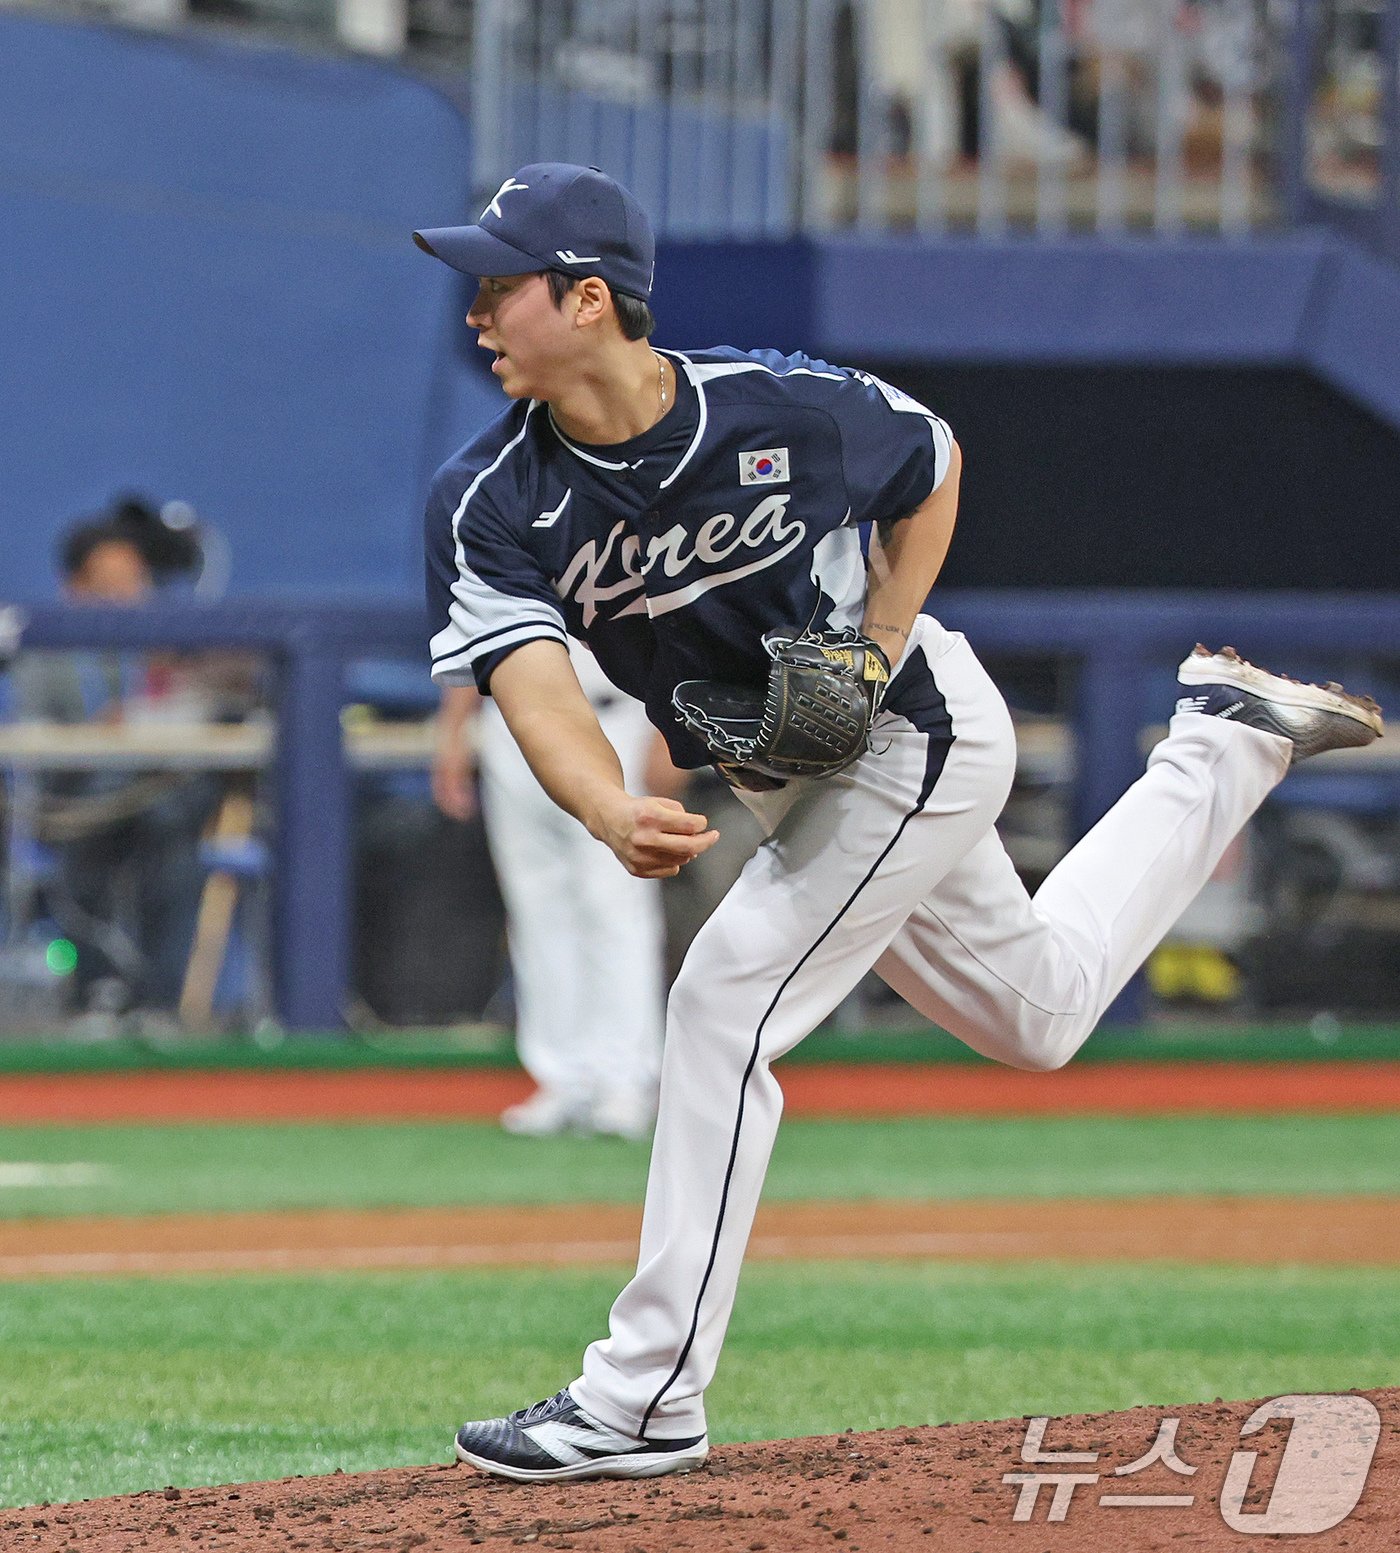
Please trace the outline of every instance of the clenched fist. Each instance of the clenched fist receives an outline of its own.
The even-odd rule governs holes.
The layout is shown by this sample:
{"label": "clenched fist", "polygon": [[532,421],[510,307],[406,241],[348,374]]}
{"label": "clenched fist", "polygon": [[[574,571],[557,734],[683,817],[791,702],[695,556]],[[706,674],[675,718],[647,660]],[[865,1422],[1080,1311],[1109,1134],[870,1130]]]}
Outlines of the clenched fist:
{"label": "clenched fist", "polygon": [[684,865],[710,848],[718,839],[718,830],[710,829],[704,816],[689,813],[680,802],[669,798],[637,797],[622,792],[600,812],[589,829],[612,850],[631,874],[644,878],[674,877]]}

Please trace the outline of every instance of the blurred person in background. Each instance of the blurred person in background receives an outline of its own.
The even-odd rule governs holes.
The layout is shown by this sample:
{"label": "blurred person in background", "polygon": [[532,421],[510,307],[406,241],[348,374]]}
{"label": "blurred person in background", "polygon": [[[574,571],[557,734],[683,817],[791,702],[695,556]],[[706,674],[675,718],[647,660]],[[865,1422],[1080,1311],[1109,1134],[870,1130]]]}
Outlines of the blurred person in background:
{"label": "blurred person in background", "polygon": [[713,767],[677,773],[681,785],[652,787],[651,792],[680,799],[690,811],[704,813],[719,834],[717,842],[674,876],[661,880],[666,919],[666,984],[673,983],[693,939],[719,905],[765,837],[761,825]]}
{"label": "blurred person in background", "polygon": [[[528,767],[495,704],[468,685],[444,688],[432,776],[435,801],[449,817],[465,822],[475,811],[474,774],[479,773],[488,844],[506,906],[516,1011],[516,1039],[520,1061],[538,1087],[533,1095],[501,1114],[504,1130],[518,1135],[547,1136],[569,1131],[642,1139],[654,1121],[663,1029],[663,920],[659,881],[632,878],[607,848],[549,799]],[[609,739],[637,791],[668,790],[677,777],[640,703],[614,689],[585,648],[572,649],[576,672]]]}
{"label": "blurred person in background", "polygon": [[[856,154],[862,77],[873,82],[886,107],[882,131],[894,156],[907,156],[914,150],[943,167],[962,159],[975,162],[987,138],[980,120],[985,107],[993,114],[998,143],[1009,160],[1068,164],[1084,160],[1089,149],[1076,124],[1056,125],[1039,107],[1038,35],[1041,0],[945,0],[931,8],[919,0],[874,0],[868,7],[842,5],[836,18],[832,149],[839,154]],[[1003,57],[994,63],[983,102],[981,55],[989,30],[997,36]],[[862,28],[858,11],[869,23]]]}
{"label": "blurred person in background", "polygon": [[[58,866],[49,893],[52,914],[78,949],[73,988],[82,1014],[78,1029],[96,1037],[119,1035],[127,1021],[150,1032],[174,1025],[204,877],[198,854],[200,837],[219,800],[218,784],[207,774],[93,769],[49,774],[42,779],[36,838],[52,848]],[[181,665],[168,655],[86,651],[21,655],[15,666],[16,700],[21,718],[55,723],[116,725],[163,716],[166,702],[188,700]],[[137,606],[150,602],[156,583],[137,528],[117,514],[79,522],[61,538],[58,556],[64,597],[75,604]]]}

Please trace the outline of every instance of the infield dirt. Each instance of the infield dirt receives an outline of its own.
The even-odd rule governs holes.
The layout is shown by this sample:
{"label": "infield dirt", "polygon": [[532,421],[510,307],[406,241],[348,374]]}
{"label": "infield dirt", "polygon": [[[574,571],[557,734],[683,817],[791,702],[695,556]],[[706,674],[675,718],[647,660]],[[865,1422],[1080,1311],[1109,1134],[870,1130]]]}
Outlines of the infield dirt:
{"label": "infield dirt", "polygon": [[[761,1207],[750,1249],[751,1260],[876,1258],[1119,1261],[1165,1260],[1258,1264],[1400,1265],[1400,1216],[1394,1196],[1154,1196],[1094,1199],[770,1203]],[[18,1220],[5,1224],[0,1279],[282,1272],[342,1269],[625,1264],[634,1259],[641,1212],[635,1205],[577,1205],[306,1211]]]}
{"label": "infield dirt", "polygon": [[[1240,1429],[1258,1403],[1230,1402],[1082,1415],[1050,1420],[1039,1450],[1093,1456],[1067,1464],[1026,1464],[1027,1419],[901,1429],[719,1447],[703,1469],[688,1476],[649,1481],[514,1486],[450,1464],[213,1488],[164,1491],[0,1513],[0,1543],[6,1550],[82,1548],[87,1553],[135,1553],[138,1549],[312,1550],[323,1553],[515,1547],[592,1550],[603,1553],[803,1553],[815,1549],[893,1553],[922,1550],[1082,1553],[1110,1548],[1146,1553],[1250,1546],[1222,1515],[1222,1494],[1235,1515],[1278,1515],[1287,1497],[1277,1480],[1288,1439],[1288,1421],[1275,1419],[1241,1442]],[[1272,1534],[1267,1545],[1367,1553],[1394,1549],[1400,1512],[1400,1389],[1366,1392],[1381,1414],[1380,1441],[1358,1504],[1337,1526],[1312,1534]],[[1014,1520],[1023,1487],[1005,1473],[1077,1474],[1062,1521],[1047,1522],[1054,1483],[1042,1487],[1029,1519]],[[1122,1477],[1114,1473],[1149,1454],[1167,1418],[1179,1419],[1174,1451],[1189,1475],[1158,1461]],[[1242,1449],[1259,1453],[1233,1502],[1226,1483],[1233,1456]],[[1103,1495],[1190,1498],[1171,1507],[1100,1502]],[[1324,1435],[1320,1451],[1325,1463],[1332,1445]]]}
{"label": "infield dirt", "polygon": [[[1118,1115],[1382,1112],[1400,1110],[1400,1061],[1339,1062],[1084,1063],[1049,1073],[1024,1072],[992,1064],[783,1064],[781,1074],[787,1116],[885,1117],[919,1115]],[[135,1122],[472,1118],[490,1121],[531,1092],[530,1080],[521,1071],[365,1069],[346,1071],[166,1071],[0,1074],[0,1124]]]}

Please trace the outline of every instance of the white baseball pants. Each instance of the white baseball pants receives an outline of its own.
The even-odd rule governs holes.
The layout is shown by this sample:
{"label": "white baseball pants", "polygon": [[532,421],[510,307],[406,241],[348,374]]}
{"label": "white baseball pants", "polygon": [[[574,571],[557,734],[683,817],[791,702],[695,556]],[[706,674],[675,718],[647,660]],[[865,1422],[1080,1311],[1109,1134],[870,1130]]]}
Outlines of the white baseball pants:
{"label": "white baseball pants", "polygon": [[[488,843],[506,908],[517,1017],[516,1040],[520,1062],[538,1086],[586,1104],[611,1096],[649,1108],[661,1058],[663,999],[663,921],[659,882],[632,878],[609,850],[547,796],[530,770],[493,702],[480,713],[478,756]],[[639,702],[617,696],[611,705],[598,707],[600,724],[619,755],[632,791],[640,791],[647,752],[656,736]]]}
{"label": "white baseball pants", "polygon": [[768,1066],[822,1021],[872,966],[925,1016],[985,1055],[1019,1068],[1053,1070],[1073,1056],[1119,991],[1209,876],[1223,850],[1289,767],[1289,741],[1199,714],[1177,715],[1140,779],[1049,876],[1031,900],[993,829],[1014,776],[1014,733],[1004,701],[963,637],[922,616],[896,672],[909,716],[882,715],[873,750],[846,774],[749,797],[770,835],[694,942],[670,996],[659,1115],[649,1175],[637,1273],[612,1306],[609,1338],[590,1345],[573,1392],[580,1405],[610,1426],[657,1438],[697,1435],[705,1429],[703,1394],[717,1363],[782,1107],[781,1090]]}

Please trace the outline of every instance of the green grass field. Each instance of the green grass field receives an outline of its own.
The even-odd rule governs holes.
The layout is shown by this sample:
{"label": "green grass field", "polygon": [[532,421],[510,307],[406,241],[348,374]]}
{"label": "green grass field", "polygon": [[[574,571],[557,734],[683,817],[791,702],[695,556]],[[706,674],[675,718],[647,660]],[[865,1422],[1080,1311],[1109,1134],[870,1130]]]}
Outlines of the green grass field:
{"label": "green grass field", "polygon": [[[170,1484],[227,1482],[448,1459],[452,1429],[463,1416],[501,1412],[548,1394],[573,1377],[582,1346],[600,1331],[621,1270],[82,1282],[0,1286],[0,1348],[5,1406],[0,1422],[0,1505],[64,1500]],[[941,1421],[1391,1383],[1400,1342],[1400,1272],[1029,1266],[810,1263],[747,1270],[723,1366],[707,1402],[716,1439],[759,1438]]]}
{"label": "green grass field", "polygon": [[[0,1130],[0,1160],[94,1167],[103,1174],[90,1185],[0,1187],[0,1217],[332,1206],[431,1206],[468,1203],[639,1202],[647,1160],[645,1147],[601,1140],[509,1138],[485,1124],[431,1123],[414,1125],[28,1127]],[[771,1199],[1045,1197],[1171,1193],[1363,1193],[1400,1191],[1400,1132],[1391,1116],[1384,1115],[1116,1118],[917,1118],[877,1122],[793,1120],[780,1133],[766,1189]]]}
{"label": "green grass field", "polygon": [[[53,1501],[163,1485],[240,1480],[445,1459],[456,1421],[532,1402],[569,1380],[626,1269],[0,1283],[0,1505]],[[709,1401],[714,1437],[729,1440],[936,1421],[1391,1384],[1400,1347],[1400,1270],[899,1263],[758,1264],[746,1271],[725,1360]],[[1393,1117],[926,1119],[881,1123],[794,1121],[783,1129],[770,1178],[771,1198],[1046,1196],[1196,1192],[1400,1193],[1400,1151]],[[0,1161],[95,1165],[108,1173],[90,1186],[0,1189],[0,1223],[24,1214],[157,1212],[285,1206],[637,1200],[646,1150],[592,1139],[525,1143],[483,1125],[27,1128],[0,1132]]]}

